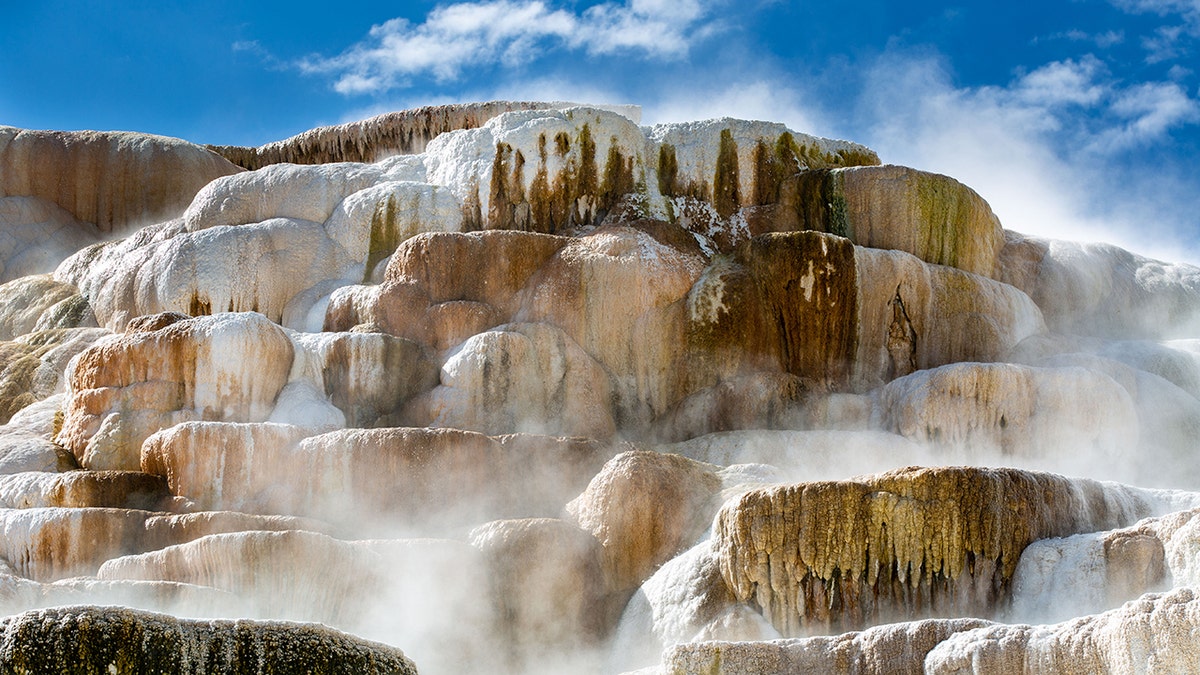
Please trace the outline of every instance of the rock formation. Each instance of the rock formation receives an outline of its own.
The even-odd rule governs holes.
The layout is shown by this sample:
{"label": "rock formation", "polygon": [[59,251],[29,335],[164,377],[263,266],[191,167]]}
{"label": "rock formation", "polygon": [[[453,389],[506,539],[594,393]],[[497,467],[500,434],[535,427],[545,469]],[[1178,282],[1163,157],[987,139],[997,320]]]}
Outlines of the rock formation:
{"label": "rock formation", "polygon": [[535,518],[531,519],[495,521],[477,527],[470,535],[471,543],[485,553],[490,567],[490,577],[498,602],[505,645],[515,653],[511,657],[513,667],[529,662],[539,654],[555,649],[582,650],[597,647],[610,630],[614,606],[602,566],[602,547],[595,537],[573,524],[557,519]]}
{"label": "rock formation", "polygon": [[199,418],[223,421],[265,421],[291,370],[293,347],[285,332],[256,313],[221,315],[181,321],[156,330],[135,331],[108,339],[84,351],[71,364],[69,374],[72,396],[57,441],[74,452],[83,466],[92,469],[137,469],[140,463],[137,451],[143,440],[156,430]]}
{"label": "rock formation", "polygon": [[722,574],[738,601],[752,603],[783,635],[794,636],[815,630],[854,629],[899,618],[946,615],[969,616],[991,615],[1009,596],[1009,586],[1023,550],[1036,540],[1127,525],[1151,513],[1151,504],[1121,491],[1112,493],[1099,483],[1015,470],[947,467],[932,469],[904,469],[849,481],[808,483],[755,490],[724,506],[714,526]]}
{"label": "rock formation", "polygon": [[279,163],[304,164],[319,164],[337,162],[372,162],[396,154],[412,154],[422,152],[430,140],[445,132],[476,127],[498,114],[515,110],[550,108],[553,104],[534,102],[512,102],[496,101],[487,103],[434,106],[387,113],[357,122],[313,129],[284,140],[257,147],[223,146],[211,145],[207,147],[241,167],[252,170]]}
{"label": "rock formation", "polygon": [[1192,588],[1182,588],[1163,595],[1148,594],[1115,610],[1048,626],[1004,625],[985,626],[951,636],[931,650],[925,661],[926,673],[1073,673],[1117,672],[1134,673],[1165,672],[1188,672],[1198,667],[1196,638],[1197,612],[1200,602]]}
{"label": "rock formation", "polygon": [[80,249],[98,242],[99,238],[93,226],[82,222],[62,207],[41,197],[31,196],[0,196],[0,223],[4,228],[5,236],[0,243],[0,281],[20,280],[29,275],[51,272],[61,261]]}
{"label": "rock formation", "polygon": [[573,520],[596,537],[604,547],[604,566],[613,589],[632,590],[648,577],[659,565],[690,546],[709,524],[721,485],[714,466],[709,466],[675,455],[634,451],[619,455],[605,465],[580,496],[566,507]]}
{"label": "rock formation", "polygon": [[[666,672],[986,672],[1190,667],[1193,591],[1200,583],[1200,469],[1193,460],[1200,415],[1200,270],[1101,245],[1036,239],[1005,230],[982,196],[950,177],[885,163],[861,144],[810,136],[777,123],[727,119],[640,126],[636,108],[496,102],[423,108],[315,130],[256,148],[216,147],[129,133],[0,131],[0,613],[5,623],[0,670],[34,668],[19,643],[56,653],[44,671],[279,669],[279,648],[319,672],[536,673],[662,669]],[[366,644],[322,628],[248,620],[317,621],[393,647]],[[234,623],[180,621],[170,616],[246,617]],[[44,609],[109,604],[132,610]]]}
{"label": "rock formation", "polygon": [[191,621],[129,609],[79,606],[25,613],[1,620],[3,635],[0,645],[0,663],[5,670],[39,675],[65,671],[89,674],[167,672],[191,675],[218,672],[257,672],[327,674],[415,675],[417,668],[401,651],[381,644],[371,643],[321,626],[247,621]]}
{"label": "rock formation", "polygon": [[0,127],[0,197],[32,197],[58,205],[79,222],[91,224],[98,233],[127,233],[133,228],[173,216],[190,201],[197,191],[213,179],[241,170],[213,152],[179,139],[127,132],[69,132],[24,130],[11,127]]}
{"label": "rock formation", "polygon": [[[992,624],[980,619],[943,619],[881,625],[863,631],[800,639],[728,642],[706,641],[674,646],[664,656],[665,672],[693,675],[766,675],[771,673],[816,672],[840,675],[922,675],[929,672],[925,666],[926,655],[952,635]],[[1026,672],[1019,670],[983,672]]]}
{"label": "rock formation", "polygon": [[402,531],[431,535],[450,525],[476,523],[498,518],[556,516],[570,499],[579,494],[613,452],[606,444],[585,439],[526,435],[491,437],[463,430],[419,428],[348,429],[323,433],[315,429],[268,423],[186,422],[151,435],[141,446],[141,470],[165,477],[173,493],[187,496],[200,509],[235,509],[251,513],[278,513],[321,518],[357,532]]}

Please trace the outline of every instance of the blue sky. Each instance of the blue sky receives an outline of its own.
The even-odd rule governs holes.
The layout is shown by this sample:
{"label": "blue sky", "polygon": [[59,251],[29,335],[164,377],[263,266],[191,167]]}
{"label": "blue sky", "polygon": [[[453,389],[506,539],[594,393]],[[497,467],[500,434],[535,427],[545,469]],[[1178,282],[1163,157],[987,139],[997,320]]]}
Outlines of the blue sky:
{"label": "blue sky", "polygon": [[546,99],[641,104],[645,122],[734,116],[784,121],[797,130],[863,142],[889,161],[948,174],[979,190],[1010,229],[1070,238],[1103,239],[1163,258],[1200,261],[1200,174],[1193,168],[1200,146],[1200,0],[1060,0],[953,3],[742,0],[609,0],[601,2],[502,0],[385,3],[375,2],[62,2],[14,3],[3,0],[5,19],[0,28],[0,123],[27,128],[138,130],[206,143],[259,144],[315,127],[424,104],[499,98]]}

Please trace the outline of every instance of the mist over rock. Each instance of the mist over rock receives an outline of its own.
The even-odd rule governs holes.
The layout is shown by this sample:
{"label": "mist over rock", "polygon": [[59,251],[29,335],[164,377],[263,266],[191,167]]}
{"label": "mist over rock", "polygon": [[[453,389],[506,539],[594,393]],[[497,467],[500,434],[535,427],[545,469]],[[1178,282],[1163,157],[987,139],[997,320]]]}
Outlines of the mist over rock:
{"label": "mist over rock", "polygon": [[0,281],[18,280],[27,275],[51,272],[63,260],[80,249],[98,242],[100,238],[92,225],[83,222],[57,204],[37,196],[0,196],[0,223],[3,227],[4,234],[0,241]]}
{"label": "mist over rock", "polygon": [[[981,673],[1021,671],[1031,673],[1081,673],[1101,671],[1139,673],[1166,671],[1185,672],[1197,667],[1195,637],[1197,599],[1193,588],[1182,588],[1163,595],[1149,594],[1109,612],[1046,626],[998,625],[983,627],[953,635],[932,650],[926,660],[927,673]],[[1145,654],[1154,654],[1153,663],[1147,663]]]}
{"label": "mist over rock", "polygon": [[[885,163],[870,148],[765,121],[720,119],[641,126],[637,107],[494,102],[427,107],[316,130],[254,148],[209,146],[131,133],[0,131],[0,611],[6,631],[0,659],[18,658],[20,639],[55,648],[54,671],[137,664],[181,670],[268,668],[281,644],[318,672],[528,673],[699,672],[984,672],[1131,669],[1143,661],[1189,669],[1191,595],[1199,583],[1200,296],[1197,269],[1102,245],[1037,239],[1005,230],[983,196],[951,177]],[[64,604],[118,605],[129,610],[44,609]],[[231,641],[257,640],[261,651],[232,650]],[[71,640],[87,648],[69,656],[54,646]]]}
{"label": "mist over rock", "polygon": [[1197,331],[1196,303],[1200,295],[1200,268],[1184,263],[1169,263],[1150,259],[1112,245],[1046,240],[1008,233],[1000,264],[1002,279],[1029,294],[1041,307],[1050,327],[1059,332],[1098,336],[1113,339],[1162,339],[1194,336]]}
{"label": "mist over rock", "polygon": [[166,477],[172,493],[185,496],[197,508],[313,517],[338,524],[350,532],[433,534],[450,527],[504,518],[554,517],[587,486],[593,475],[617,451],[607,444],[589,439],[522,434],[494,437],[457,429],[401,428],[331,430],[267,423],[187,422],[153,434],[141,445],[141,470]]}
{"label": "mist over rock", "polygon": [[664,661],[670,672],[690,674],[706,673],[750,675],[791,672],[817,672],[837,674],[882,675],[896,673],[918,675],[928,672],[925,668],[926,654],[954,634],[991,624],[981,619],[941,619],[882,625],[862,631],[845,633],[837,636],[736,642],[704,641],[674,646],[664,654]]}

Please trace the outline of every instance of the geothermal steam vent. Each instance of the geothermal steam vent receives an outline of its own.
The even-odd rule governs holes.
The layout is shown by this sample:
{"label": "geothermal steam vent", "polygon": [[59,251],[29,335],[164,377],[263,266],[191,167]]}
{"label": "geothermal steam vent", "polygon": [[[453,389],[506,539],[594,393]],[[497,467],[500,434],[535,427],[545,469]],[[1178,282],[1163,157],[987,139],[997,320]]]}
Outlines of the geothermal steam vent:
{"label": "geothermal steam vent", "polygon": [[1200,335],[1200,268],[1148,259],[1111,246],[1035,239],[1005,229],[980,195],[949,177],[882,163],[870,149],[765,123],[729,119],[639,127],[637,110],[504,102],[417,109],[312,131],[258,148],[208,147],[144,134],[0,130],[0,668],[21,673],[830,673],[1195,672],[1200,669]]}

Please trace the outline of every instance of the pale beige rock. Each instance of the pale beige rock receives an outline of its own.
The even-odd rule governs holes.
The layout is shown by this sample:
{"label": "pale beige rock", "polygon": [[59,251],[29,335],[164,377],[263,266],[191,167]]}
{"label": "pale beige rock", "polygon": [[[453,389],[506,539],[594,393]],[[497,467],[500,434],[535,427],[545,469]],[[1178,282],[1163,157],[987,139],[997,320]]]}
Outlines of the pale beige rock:
{"label": "pale beige rock", "polygon": [[604,547],[604,569],[611,589],[617,592],[634,590],[662,564],[690,546],[708,529],[722,485],[715,467],[679,456],[645,451],[629,451],[610,460],[582,494],[566,506],[572,520],[596,537]]}
{"label": "pale beige rock", "polygon": [[[490,231],[474,233],[430,233],[411,238],[400,245],[388,266],[386,281],[397,283],[407,280],[415,283],[425,295],[427,304],[466,300],[491,305],[503,316],[513,316],[519,307],[518,293],[534,273],[571,240],[567,238],[526,232]],[[381,312],[379,321],[386,329],[394,326]],[[412,318],[396,317],[395,328]],[[387,295],[390,287],[385,283],[380,295]],[[395,290],[402,293],[403,288],[399,286]]]}
{"label": "pale beige rock", "polygon": [[14,509],[48,507],[101,507],[152,510],[164,510],[172,504],[172,497],[163,478],[147,473],[111,471],[70,471],[61,473],[39,472],[25,472],[0,476],[0,508]]}
{"label": "pale beige rock", "polygon": [[[400,414],[405,403],[415,395],[431,390],[437,383],[437,368],[421,344],[382,333],[343,332],[339,333],[291,334],[297,354],[290,379],[294,382],[302,379],[310,382],[334,406],[344,414],[344,420],[338,426],[363,427],[394,426],[405,421]],[[294,423],[316,426],[315,420],[298,417]]]}
{"label": "pale beige rock", "polygon": [[984,199],[968,187],[949,177],[899,166],[889,165],[877,167],[858,167],[835,170],[835,180],[845,204],[846,234],[859,246],[908,252],[928,263],[950,266],[986,277],[996,277],[997,260],[1005,241],[1000,223]]}
{"label": "pale beige rock", "polygon": [[312,431],[303,427],[270,423],[192,422],[179,424],[152,434],[143,443],[140,450],[140,470],[165,478],[172,493],[186,497],[202,509],[229,509],[257,513],[266,512],[270,487],[291,461],[287,451]]}
{"label": "pale beige rock", "polygon": [[924,656],[950,636],[993,624],[980,618],[930,620],[890,624],[829,637],[819,636],[802,639],[733,642],[711,641],[677,645],[665,651],[662,668],[655,672],[690,675],[767,675],[772,673],[803,672],[856,675],[924,674]]}
{"label": "pale beige rock", "polygon": [[306,515],[333,522],[350,531],[433,534],[446,526],[459,526],[504,517],[555,516],[571,498],[579,494],[613,452],[607,445],[589,440],[520,435],[493,438],[462,430],[410,428],[350,429],[313,435],[311,429],[283,425],[187,422],[150,436],[142,446],[142,470],[165,476],[173,493],[191,498],[202,509],[236,509],[250,512]]}
{"label": "pale beige rock", "polygon": [[1011,286],[949,267],[925,264],[902,252],[857,247],[855,251],[857,276],[860,336],[852,367],[854,390],[863,391],[914,371],[962,361],[1001,361],[1010,349],[1028,337],[1046,330],[1041,313],[1028,296]]}
{"label": "pale beige rock", "polygon": [[744,641],[767,640],[779,637],[778,632],[755,611],[737,602],[721,575],[718,554],[710,539],[669,560],[644,582],[627,605],[617,632],[613,653],[621,670],[647,666],[658,662],[666,649],[678,644],[714,640]]}
{"label": "pale beige rock", "polygon": [[34,131],[3,127],[0,131],[9,138],[0,147],[0,196],[33,196],[57,204],[80,221],[93,224],[101,232],[127,232],[139,226],[175,216],[183,210],[201,188],[214,179],[240,171],[237,167],[214,153],[182,140],[139,133],[82,131],[78,132]]}
{"label": "pale beige rock", "polygon": [[1076,460],[1079,470],[1085,470],[1088,462],[1117,462],[1138,444],[1138,413],[1126,389],[1101,372],[1076,367],[1039,368],[1009,364],[962,363],[918,372],[891,382],[880,390],[878,399],[883,427],[920,443],[944,447],[949,452],[966,451],[967,456],[1011,457],[1029,466],[1063,467]]}
{"label": "pale beige rock", "polygon": [[57,394],[25,407],[13,415],[7,424],[0,426],[0,475],[24,472],[61,472],[79,468],[74,455],[51,440],[56,434],[62,420],[62,408],[66,401],[66,394]]}
{"label": "pale beige rock", "polygon": [[669,233],[672,228],[647,223],[639,227],[609,226],[566,243],[527,280],[521,293],[521,306],[515,317],[518,321],[545,322],[559,327],[615,377],[614,382],[620,410],[636,411],[622,414],[623,419],[635,418],[640,410],[662,411],[674,401],[673,378],[661,376],[664,355],[671,356],[681,336],[675,331],[677,314],[669,307],[685,298],[707,264],[694,242],[685,237],[681,245],[674,245]]}
{"label": "pale beige rock", "polygon": [[611,405],[612,387],[607,372],[560,329],[548,324],[522,323],[504,325],[471,337],[447,358],[441,369],[440,385],[414,401],[405,415],[418,425],[467,429],[495,435],[516,432],[608,438],[616,431]]}
{"label": "pale beige rock", "polygon": [[0,196],[0,281],[15,280],[27,275],[44,274],[51,272],[66,258],[77,251],[100,240],[95,226],[80,221],[55,203],[33,196]]}
{"label": "pale beige rock", "polygon": [[953,635],[930,651],[925,661],[925,672],[938,674],[1059,673],[1077,674],[1104,672],[1137,673],[1185,673],[1200,670],[1200,647],[1197,643],[1197,625],[1200,620],[1200,600],[1192,588],[1183,588],[1162,595],[1148,594],[1117,609],[1052,625],[993,625]]}
{"label": "pale beige rock", "polygon": [[0,529],[4,535],[0,543],[0,556],[11,563],[18,574],[39,581],[52,581],[70,577],[94,574],[105,561],[128,553],[152,550],[198,538],[216,532],[255,530],[287,530],[308,525],[305,521],[276,517],[254,516],[236,513],[167,515],[136,509],[93,507],[77,508],[45,507],[0,510]]}
{"label": "pale beige rock", "polygon": [[39,330],[23,335],[9,342],[0,342],[0,364],[4,365],[0,373],[0,421],[7,421],[26,406],[47,398],[64,390],[65,372],[71,359],[107,335],[107,331],[93,328]]}
{"label": "pale beige rock", "polygon": [[596,647],[608,631],[614,607],[608,596],[601,561],[602,549],[595,537],[571,523],[554,518],[491,521],[477,527],[470,534],[470,542],[484,553],[490,567],[490,575],[500,611],[505,618],[502,629],[513,670],[529,669],[545,659],[547,654],[568,654],[577,650]]}
{"label": "pale beige rock", "polygon": [[1194,336],[1200,324],[1196,309],[1200,300],[1200,269],[1188,264],[1160,262],[1107,244],[1071,242],[1030,238],[1010,232],[1001,257],[999,278],[1020,288],[1031,296],[1042,310],[1051,329],[1060,332],[1120,339],[1157,339]]}
{"label": "pale beige rock", "polygon": [[117,335],[82,352],[72,363],[69,378],[70,399],[58,441],[73,452],[87,468],[136,470],[140,465],[139,451],[142,441],[156,431],[187,420],[262,421],[270,415],[276,397],[288,378],[295,349],[284,331],[257,313],[215,315],[177,322],[159,330]]}

